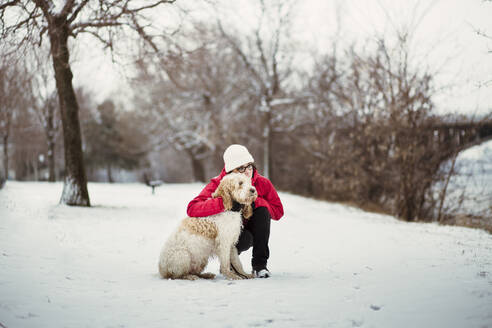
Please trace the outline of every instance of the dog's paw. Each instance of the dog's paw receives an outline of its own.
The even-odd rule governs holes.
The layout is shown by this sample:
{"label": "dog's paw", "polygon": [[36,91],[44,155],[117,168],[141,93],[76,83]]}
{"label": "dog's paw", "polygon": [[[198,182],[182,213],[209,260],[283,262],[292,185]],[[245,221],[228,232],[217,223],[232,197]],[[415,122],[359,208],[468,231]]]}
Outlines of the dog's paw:
{"label": "dog's paw", "polygon": [[236,274],[239,278],[237,279],[253,279],[256,277],[252,274],[247,273],[243,274],[242,273],[240,274]]}
{"label": "dog's paw", "polygon": [[245,278],[243,279],[253,279],[256,277],[252,274],[245,274],[244,276]]}
{"label": "dog's paw", "polygon": [[215,278],[215,274],[206,272],[207,273],[202,273],[198,274],[199,277],[203,279],[213,279]]}
{"label": "dog's paw", "polygon": [[224,277],[228,280],[239,280],[244,279],[243,277],[231,271],[227,272],[221,272]]}
{"label": "dog's paw", "polygon": [[194,274],[186,274],[188,275],[184,275],[178,279],[189,280],[193,280],[191,281],[198,280],[200,279],[200,277]]}
{"label": "dog's paw", "polygon": [[235,274],[230,274],[232,275],[228,275],[227,274],[226,279],[231,280],[240,280],[244,279],[243,277]]}

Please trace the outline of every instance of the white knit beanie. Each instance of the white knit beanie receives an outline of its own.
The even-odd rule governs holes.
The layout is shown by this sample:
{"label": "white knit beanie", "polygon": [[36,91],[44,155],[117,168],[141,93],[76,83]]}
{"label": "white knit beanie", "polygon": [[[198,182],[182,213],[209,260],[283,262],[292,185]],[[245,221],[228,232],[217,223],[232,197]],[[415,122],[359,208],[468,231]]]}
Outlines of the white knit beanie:
{"label": "white knit beanie", "polygon": [[225,151],[223,156],[225,167],[225,172],[229,172],[237,168],[246,164],[255,162],[252,156],[249,152],[246,147],[238,144],[231,144]]}

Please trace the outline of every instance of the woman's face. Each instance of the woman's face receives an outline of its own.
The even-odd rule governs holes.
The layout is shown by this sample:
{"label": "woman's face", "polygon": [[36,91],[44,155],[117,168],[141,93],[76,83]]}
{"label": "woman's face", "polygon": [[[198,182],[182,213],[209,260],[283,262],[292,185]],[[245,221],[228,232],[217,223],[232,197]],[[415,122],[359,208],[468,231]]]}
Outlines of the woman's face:
{"label": "woman's face", "polygon": [[233,172],[238,173],[244,174],[245,175],[249,178],[251,179],[253,174],[253,164],[251,163],[249,163],[233,170]]}

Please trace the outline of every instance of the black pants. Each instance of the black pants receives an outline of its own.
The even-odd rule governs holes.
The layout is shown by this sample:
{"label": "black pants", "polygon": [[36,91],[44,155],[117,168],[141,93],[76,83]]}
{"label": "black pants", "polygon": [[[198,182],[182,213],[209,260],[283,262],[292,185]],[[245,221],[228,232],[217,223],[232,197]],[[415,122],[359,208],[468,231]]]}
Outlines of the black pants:
{"label": "black pants", "polygon": [[252,217],[246,221],[236,246],[239,253],[247,250],[253,245],[252,260],[251,262],[253,270],[260,270],[266,267],[269,256],[269,249],[268,245],[270,232],[270,222],[271,220],[270,215],[266,207],[259,207],[254,209]]}

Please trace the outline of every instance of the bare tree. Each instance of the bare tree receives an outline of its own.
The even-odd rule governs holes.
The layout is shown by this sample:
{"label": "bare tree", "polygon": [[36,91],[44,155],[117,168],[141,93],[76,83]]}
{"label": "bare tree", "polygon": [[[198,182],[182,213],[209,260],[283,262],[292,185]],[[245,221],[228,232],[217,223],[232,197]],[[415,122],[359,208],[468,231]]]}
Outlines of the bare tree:
{"label": "bare tree", "polygon": [[134,31],[149,43],[153,45],[152,38],[147,31],[145,13],[162,5],[172,3],[176,0],[155,0],[143,2],[132,0],[101,1],[81,0],[66,0],[58,7],[53,1],[45,0],[10,0],[0,5],[0,22],[2,37],[15,36],[20,44],[31,43],[41,44],[43,37],[47,34],[50,41],[50,46],[62,122],[65,154],[65,182],[60,202],[70,205],[90,206],[86,174],[83,159],[82,145],[78,113],[79,109],[72,82],[73,76],[70,63],[68,42],[71,36],[75,39],[80,33],[88,33],[94,36],[107,47],[112,48],[115,35],[112,31]]}
{"label": "bare tree", "polygon": [[8,178],[9,165],[9,139],[11,135],[14,116],[16,111],[17,111],[25,104],[24,100],[25,96],[24,90],[26,89],[28,79],[27,76],[27,72],[22,71],[19,61],[3,52],[2,57],[2,62],[0,65],[0,133],[3,149],[3,170],[2,175],[6,178]]}
{"label": "bare tree", "polygon": [[52,182],[56,181],[56,163],[55,158],[56,142],[59,136],[59,132],[61,124],[59,115],[56,88],[51,78],[52,73],[49,67],[49,59],[48,52],[41,51],[33,57],[35,57],[33,61],[31,84],[32,95],[31,104],[35,114],[44,132],[47,146],[47,156],[49,172],[48,180]]}
{"label": "bare tree", "polygon": [[[85,154],[89,164],[88,166],[94,168],[105,168],[107,175],[107,182],[114,183],[113,172],[114,168],[132,169],[137,167],[140,163],[140,159],[145,157],[145,152],[141,152],[140,149],[147,146],[145,140],[141,138],[140,127],[134,128],[138,124],[138,120],[131,114],[117,109],[116,105],[111,100],[106,100],[97,107],[94,117],[83,125],[84,143]],[[133,125],[129,125],[124,119],[132,119]],[[129,133],[132,138],[127,138]]]}
{"label": "bare tree", "polygon": [[[46,142],[43,128],[40,125],[35,112],[32,107],[31,98],[29,95],[24,101],[22,107],[16,110],[14,118],[12,122],[12,134],[10,144],[10,158],[11,162],[10,167],[15,175],[15,180],[32,180],[36,181],[47,178],[43,171],[46,166]],[[27,94],[31,93],[30,92],[28,83],[23,91]]]}
{"label": "bare tree", "polygon": [[347,50],[341,58],[334,54],[327,57],[316,66],[309,88],[315,102],[303,112],[312,122],[312,126],[301,126],[295,131],[303,150],[312,158],[308,169],[317,183],[315,192],[333,200],[354,202],[360,206],[389,211],[406,220],[428,217],[433,200],[429,195],[432,184],[441,178],[439,168],[445,154],[438,144],[433,144],[433,126],[437,118],[432,114],[433,106],[432,98],[435,93],[432,76],[425,68],[413,66],[406,38],[403,34],[395,46],[389,48],[384,38],[359,50],[354,47]]}
{"label": "bare tree", "polygon": [[191,32],[182,31],[188,43],[193,45],[191,50],[179,49],[179,53],[173,52],[159,55],[139,61],[138,68],[139,76],[134,85],[136,102],[140,108],[146,108],[149,135],[154,141],[151,146],[155,150],[168,146],[187,155],[190,159],[194,180],[199,181],[207,181],[205,159],[220,158],[219,154],[228,143],[236,142],[240,139],[246,139],[246,135],[252,123],[245,114],[244,107],[251,107],[250,80],[244,72],[243,65],[227,43],[215,29],[198,24]]}
{"label": "bare tree", "polygon": [[291,73],[291,64],[292,58],[291,53],[285,51],[288,43],[288,38],[295,1],[268,1],[258,0],[259,20],[251,35],[247,35],[242,42],[235,38],[224,28],[223,23],[219,21],[219,27],[222,34],[229,42],[236,53],[242,61],[255,87],[257,104],[255,114],[261,116],[261,133],[263,156],[263,174],[268,178],[272,172],[272,140],[276,117],[274,106],[275,100],[284,97],[283,83],[287,80]]}

